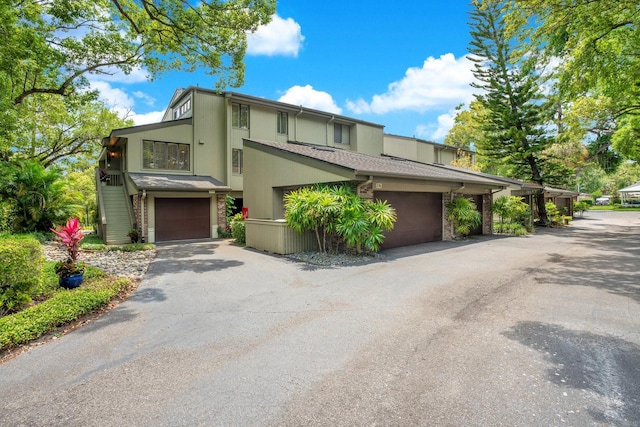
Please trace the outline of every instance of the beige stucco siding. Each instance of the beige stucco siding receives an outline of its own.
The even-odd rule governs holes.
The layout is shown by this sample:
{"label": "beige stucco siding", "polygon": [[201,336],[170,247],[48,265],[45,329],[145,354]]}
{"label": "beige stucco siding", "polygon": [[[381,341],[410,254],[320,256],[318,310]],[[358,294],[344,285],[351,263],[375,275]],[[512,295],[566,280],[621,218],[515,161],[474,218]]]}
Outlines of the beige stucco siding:
{"label": "beige stucco siding", "polygon": [[211,176],[222,182],[226,182],[227,177],[226,128],[226,118],[224,98],[217,96],[211,96],[196,92],[193,100],[194,124],[193,140],[194,144],[194,174],[201,176]]}
{"label": "beige stucco siding", "polygon": [[399,137],[391,135],[384,135],[383,142],[383,153],[387,155],[402,158],[413,160],[418,160],[417,155],[417,140]]}
{"label": "beige stucco siding", "polygon": [[347,170],[310,159],[306,162],[298,157],[284,153],[277,156],[245,144],[244,148],[245,168],[244,178],[248,184],[244,191],[244,204],[249,210],[250,218],[267,219],[276,219],[276,213],[281,216],[281,210],[276,205],[281,199],[282,191],[277,187],[307,185],[328,182],[338,182],[354,179],[353,173]]}
{"label": "beige stucco siding", "polygon": [[[193,169],[194,152],[192,142],[192,125],[188,124],[171,126],[156,129],[143,131],[133,132],[126,134],[118,134],[119,137],[127,138],[127,149],[126,158],[127,164],[126,169],[130,172],[149,172],[150,170],[142,168],[143,164],[142,158],[143,154],[143,140],[148,140],[188,144],[190,145],[191,167]],[[152,170],[154,172],[160,173],[193,174],[190,171]]]}
{"label": "beige stucco siding", "polygon": [[371,155],[378,156],[382,154],[384,150],[383,147],[383,128],[359,123],[355,125],[355,135],[354,142],[351,149],[358,152]]}
{"label": "beige stucco siding", "polygon": [[435,149],[433,145],[429,144],[421,143],[417,143],[417,161],[428,163],[436,163]]}
{"label": "beige stucco siding", "polygon": [[454,151],[448,150],[439,150],[439,159],[438,163],[444,164],[447,165],[452,164],[455,159],[456,156]]}

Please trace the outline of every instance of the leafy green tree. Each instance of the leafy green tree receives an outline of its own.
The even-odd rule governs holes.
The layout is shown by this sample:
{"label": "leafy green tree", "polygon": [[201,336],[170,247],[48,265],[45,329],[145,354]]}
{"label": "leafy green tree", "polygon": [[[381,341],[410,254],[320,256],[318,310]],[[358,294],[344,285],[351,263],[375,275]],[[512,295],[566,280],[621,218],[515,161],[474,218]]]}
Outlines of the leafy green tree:
{"label": "leafy green tree", "polygon": [[607,181],[607,176],[605,171],[596,163],[590,163],[581,168],[576,180],[579,191],[583,193],[587,193],[591,194],[595,191],[603,188]]}
{"label": "leafy green tree", "polygon": [[69,193],[60,171],[54,168],[46,169],[39,163],[34,161],[20,161],[11,163],[3,163],[0,169],[5,169],[2,174],[7,179],[0,188],[0,197],[9,208],[9,214],[12,231],[19,232],[48,231],[56,223],[65,221],[73,211],[72,202],[69,197]]}
{"label": "leafy green tree", "polygon": [[242,85],[244,75],[243,59],[246,51],[246,33],[269,21],[275,10],[275,0],[209,0],[194,2],[179,0],[73,0],[27,1],[9,0],[0,3],[0,31],[3,41],[0,45],[0,120],[0,138],[9,139],[19,117],[17,107],[30,97],[42,94],[79,98],[87,95],[88,76],[123,72],[127,74],[141,68],[152,79],[169,70],[187,70],[204,69],[215,78],[217,88]]}
{"label": "leafy green tree", "polygon": [[[530,180],[542,185],[546,185],[564,181],[566,177],[565,169],[545,152],[553,141],[548,134],[548,128],[553,114],[552,106],[546,102],[541,91],[543,81],[537,70],[539,66],[535,52],[516,50],[514,43],[515,34],[525,32],[527,27],[508,28],[504,20],[504,2],[495,0],[473,1],[474,7],[471,13],[471,40],[469,49],[474,66],[474,75],[479,82],[473,86],[482,90],[475,98],[487,111],[482,125],[486,136],[478,145],[478,152],[491,159],[509,165],[509,175],[519,179]],[[543,223],[547,221],[544,200],[541,191],[536,197],[539,217]]]}
{"label": "leafy green tree", "polygon": [[478,210],[473,200],[468,199],[464,197],[454,197],[446,206],[446,218],[450,221],[452,221],[455,233],[465,237],[469,234],[472,228],[479,226],[482,222],[482,216]]}
{"label": "leafy green tree", "polygon": [[484,137],[484,132],[481,125],[485,110],[483,105],[476,101],[472,101],[466,110],[463,105],[456,106],[456,115],[454,119],[454,124],[446,136],[444,140],[445,145],[452,146],[469,150],[475,147]]}
{"label": "leafy green tree", "polygon": [[13,133],[12,148],[14,156],[35,160],[41,163],[45,168],[55,164],[73,170],[83,170],[94,164],[102,148],[101,139],[113,129],[131,126],[133,121],[121,119],[116,112],[110,110],[98,101],[75,102],[71,99],[65,100],[58,96],[47,94],[27,98],[18,108],[21,113],[17,121],[18,127]]}
{"label": "leafy green tree", "polygon": [[585,97],[604,97],[610,101],[611,118],[617,132],[623,130],[627,135],[621,138],[613,138],[615,150],[631,159],[640,160],[639,140],[626,137],[640,130],[640,121],[633,120],[640,107],[640,52],[637,47],[640,39],[640,18],[637,0],[565,0],[515,0],[509,16],[512,22],[533,22],[536,30],[533,34],[522,35],[520,42],[528,46],[535,45],[559,62],[560,66],[556,68],[557,84],[563,99],[569,102],[576,102]]}

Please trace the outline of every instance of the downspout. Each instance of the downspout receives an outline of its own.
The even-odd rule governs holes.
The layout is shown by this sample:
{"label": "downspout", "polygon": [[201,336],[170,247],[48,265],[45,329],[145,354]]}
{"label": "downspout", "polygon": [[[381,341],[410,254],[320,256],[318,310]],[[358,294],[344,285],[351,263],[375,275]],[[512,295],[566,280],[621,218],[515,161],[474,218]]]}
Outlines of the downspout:
{"label": "downspout", "polygon": [[372,183],[373,181],[373,176],[369,176],[368,180],[358,185],[356,193],[359,198],[360,196],[360,192],[363,187]]}
{"label": "downspout", "polygon": [[294,116],[294,125],[295,131],[294,140],[297,141],[298,141],[298,132],[297,134],[298,126],[298,117],[303,113],[303,109],[301,105],[300,107],[300,111]]}
{"label": "downspout", "polygon": [[146,190],[143,190],[141,200],[141,243],[145,243],[146,239],[145,238],[145,208]]}
{"label": "downspout", "polygon": [[329,146],[330,136],[329,125],[335,120],[335,116],[333,114],[330,119],[327,121],[326,132],[326,145]]}

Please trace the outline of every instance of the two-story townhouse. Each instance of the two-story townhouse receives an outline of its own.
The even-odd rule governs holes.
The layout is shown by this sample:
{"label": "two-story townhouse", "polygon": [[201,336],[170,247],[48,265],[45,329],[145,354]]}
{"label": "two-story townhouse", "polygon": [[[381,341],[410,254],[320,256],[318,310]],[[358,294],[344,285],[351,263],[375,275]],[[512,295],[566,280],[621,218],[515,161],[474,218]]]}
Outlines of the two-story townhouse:
{"label": "two-story townhouse", "polygon": [[218,92],[195,87],[176,90],[161,122],[115,130],[104,141],[95,178],[102,183],[98,188],[99,216],[99,231],[107,243],[123,243],[130,228],[137,228],[145,240],[151,242],[173,240],[217,237],[217,229],[225,223],[225,195],[229,194],[236,198],[238,208],[243,206],[244,182],[243,178],[245,167],[243,147],[243,139],[261,139],[284,143],[292,141],[379,156],[383,151],[383,126],[335,114],[232,92]]}
{"label": "two-story townhouse", "polygon": [[383,152],[385,155],[412,160],[425,163],[430,163],[447,165],[451,164],[463,156],[468,157],[471,164],[475,164],[475,152],[468,150],[437,143],[419,138],[402,136],[385,133],[383,137]]}

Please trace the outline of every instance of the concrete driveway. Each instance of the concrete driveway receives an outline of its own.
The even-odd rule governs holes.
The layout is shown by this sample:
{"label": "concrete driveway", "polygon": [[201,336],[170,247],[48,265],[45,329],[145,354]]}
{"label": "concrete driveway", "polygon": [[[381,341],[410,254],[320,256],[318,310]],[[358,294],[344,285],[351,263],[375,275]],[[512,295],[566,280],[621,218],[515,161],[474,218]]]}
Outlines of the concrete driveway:
{"label": "concrete driveway", "polygon": [[133,297],[105,316],[76,331],[0,365],[0,421],[6,426],[101,426],[396,425],[490,426],[542,425],[640,425],[640,279],[637,273],[640,256],[640,221],[638,213],[589,212],[567,229],[544,230],[527,238],[482,238],[468,242],[444,242],[388,251],[382,262],[341,268],[316,268],[217,241],[160,246],[146,277]]}

